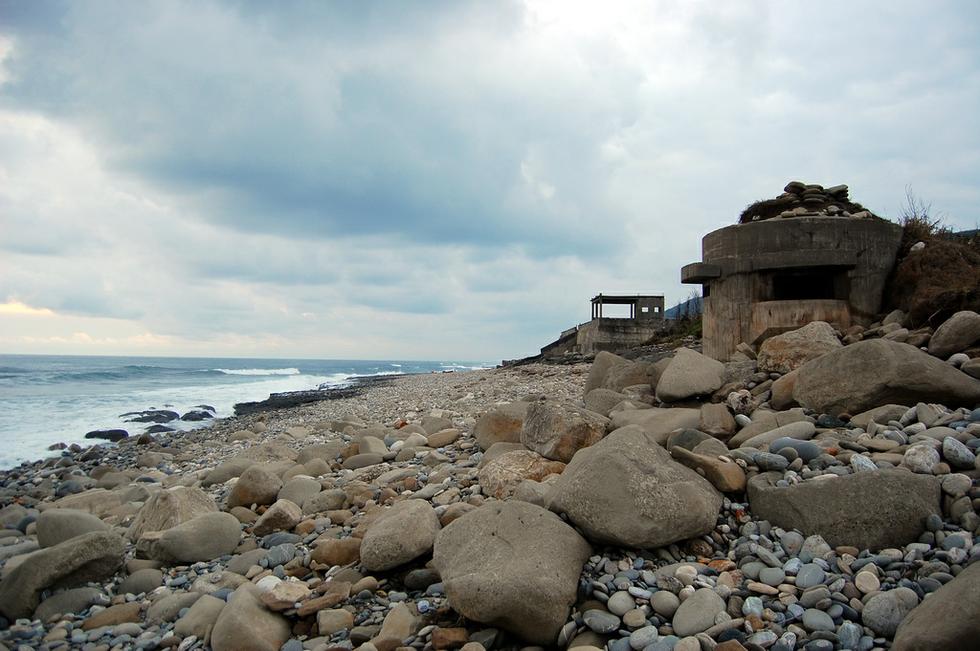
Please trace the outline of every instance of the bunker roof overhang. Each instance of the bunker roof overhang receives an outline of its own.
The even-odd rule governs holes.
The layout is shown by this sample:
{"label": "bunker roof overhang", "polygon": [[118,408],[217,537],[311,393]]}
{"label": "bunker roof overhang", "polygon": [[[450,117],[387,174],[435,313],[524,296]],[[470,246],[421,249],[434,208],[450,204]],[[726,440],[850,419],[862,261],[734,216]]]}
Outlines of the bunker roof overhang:
{"label": "bunker roof overhang", "polygon": [[601,293],[591,299],[591,304],[633,305],[638,301],[646,299],[663,298],[663,294],[659,294],[641,295],[642,294],[630,295],[621,294],[617,295]]}

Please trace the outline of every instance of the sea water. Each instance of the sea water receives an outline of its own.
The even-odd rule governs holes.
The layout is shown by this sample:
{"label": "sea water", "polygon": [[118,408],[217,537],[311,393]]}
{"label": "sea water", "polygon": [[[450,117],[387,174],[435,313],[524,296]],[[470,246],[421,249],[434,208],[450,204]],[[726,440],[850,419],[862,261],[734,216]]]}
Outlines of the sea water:
{"label": "sea water", "polygon": [[[56,442],[93,444],[83,436],[91,430],[119,428],[137,436],[153,424],[125,422],[123,413],[153,409],[167,409],[183,414],[199,404],[215,407],[218,418],[233,415],[235,403],[264,400],[272,393],[344,386],[354,378],[381,375],[438,372],[484,368],[493,364],[470,362],[385,360],[379,361],[278,359],[0,355],[0,469],[52,455],[47,448]],[[164,424],[182,431],[208,424],[176,420]]]}

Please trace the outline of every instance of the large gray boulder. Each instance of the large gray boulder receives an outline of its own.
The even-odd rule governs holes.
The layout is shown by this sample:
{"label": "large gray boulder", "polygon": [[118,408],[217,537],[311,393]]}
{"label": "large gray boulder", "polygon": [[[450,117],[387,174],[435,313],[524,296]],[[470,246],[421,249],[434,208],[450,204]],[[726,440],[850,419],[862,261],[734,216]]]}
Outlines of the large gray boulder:
{"label": "large gray boulder", "polygon": [[887,547],[899,547],[916,540],[925,529],[925,520],[931,514],[940,512],[940,483],[938,478],[895,469],[850,474],[828,479],[807,481],[785,487],[776,486],[774,482],[782,478],[782,473],[766,473],[755,476],[748,482],[748,498],[753,515],[787,529],[798,529],[808,535],[820,535],[832,546],[851,545],[861,549],[879,549]]}
{"label": "large gray boulder", "polygon": [[619,365],[630,364],[631,361],[607,351],[600,351],[596,356],[591,367],[585,383],[584,393],[586,394],[594,389],[605,387],[606,378],[612,368]]}
{"label": "large gray boulder", "polygon": [[602,387],[612,391],[621,392],[627,387],[636,385],[655,384],[653,365],[647,362],[627,361],[612,366],[607,372],[603,381]]}
{"label": "large gray boulder", "polygon": [[708,481],[689,468],[674,461],[654,437],[635,425],[616,430],[597,444],[578,453],[555,483],[550,508],[565,513],[592,541],[636,548],[654,548],[708,533],[714,528],[723,497]]}
{"label": "large gray boulder", "polygon": [[547,459],[532,450],[521,449],[504,453],[491,459],[480,469],[478,477],[483,494],[498,499],[506,499],[512,496],[520,484],[526,480],[540,481],[552,474],[559,474],[566,468],[564,463]]}
{"label": "large gray boulder", "polygon": [[663,402],[675,402],[713,393],[723,385],[725,368],[722,363],[690,349],[679,347],[656,384],[656,397]]}
{"label": "large gray boulder", "polygon": [[496,443],[503,442],[515,443],[520,441],[520,434],[529,403],[521,401],[496,406],[481,416],[474,425],[473,434],[481,449],[486,450]]}
{"label": "large gray boulder", "polygon": [[99,518],[87,512],[71,509],[50,509],[40,514],[36,522],[38,544],[43,548],[52,547],[68,540],[86,533],[102,531],[106,531],[110,528]]}
{"label": "large gray boulder", "polygon": [[644,410],[627,410],[615,412],[611,417],[611,426],[614,431],[623,427],[634,425],[639,427],[648,434],[660,445],[665,445],[669,435],[676,430],[697,428],[699,424],[701,411],[697,409],[685,408],[652,408]]}
{"label": "large gray boulder", "polygon": [[843,413],[856,414],[875,407],[891,403],[909,404],[937,402],[950,407],[974,407],[980,404],[980,380],[971,377],[952,366],[910,345],[882,339],[874,339],[855,343],[811,361],[799,368],[793,395],[798,403],[813,410],[837,415]]}
{"label": "large gray boulder", "polygon": [[456,519],[439,533],[435,543],[433,563],[443,581],[450,606],[466,618],[510,631],[534,644],[553,645],[576,597],[578,581],[584,563],[591,554],[591,547],[576,531],[551,512],[527,502],[509,501],[488,503]]}
{"label": "large gray boulder", "polygon": [[928,348],[929,353],[944,359],[955,353],[965,350],[975,343],[980,342],[980,314],[972,311],[961,311],[956,313],[939,326],[929,341]]}
{"label": "large gray boulder", "polygon": [[202,485],[206,487],[216,484],[222,484],[233,478],[238,477],[246,470],[257,463],[255,460],[242,457],[234,457],[223,462],[216,467],[210,470],[202,481]]}
{"label": "large gray boulder", "polygon": [[127,532],[127,537],[133,541],[137,541],[145,533],[153,531],[161,531],[172,528],[203,514],[218,511],[217,507],[213,500],[199,488],[183,486],[160,491],[148,499],[140,509]]}
{"label": "large gray boulder", "polygon": [[291,629],[288,620],[281,616],[268,610],[260,601],[258,589],[252,583],[246,583],[236,589],[218,615],[211,633],[211,648],[215,651],[278,651],[289,638]]}
{"label": "large gray boulder", "polygon": [[294,476],[284,483],[283,488],[279,491],[277,499],[282,500],[288,500],[298,505],[302,505],[307,499],[318,494],[322,489],[320,482],[308,476]]}
{"label": "large gray boulder", "polygon": [[79,586],[91,581],[101,581],[113,575],[122,565],[126,546],[121,537],[110,531],[86,533],[56,545],[33,553],[12,570],[0,584],[0,613],[12,621],[19,618],[30,617],[39,603],[41,593],[48,588]]}
{"label": "large gray boulder", "polygon": [[768,338],[761,344],[758,356],[758,370],[766,372],[789,373],[811,360],[843,347],[832,326],[822,321],[814,321],[798,329]]}
{"label": "large gray boulder", "polygon": [[409,562],[429,552],[432,548],[437,533],[440,529],[440,523],[434,509],[426,500],[410,499],[395,504],[381,515],[368,529],[363,538],[360,548],[361,564],[370,571],[385,571]]}
{"label": "large gray boulder", "polygon": [[244,471],[232,488],[227,499],[227,505],[229,509],[238,506],[249,507],[253,504],[262,505],[269,505],[276,501],[283,484],[279,476],[264,464],[250,466]]}
{"label": "large gray boulder", "polygon": [[975,562],[938,590],[928,595],[924,601],[911,611],[898,627],[892,647],[892,651],[931,651],[935,649],[969,649],[974,647],[980,638],[980,618],[977,613],[980,606],[980,563]]}
{"label": "large gray boulder", "polygon": [[239,544],[241,537],[241,526],[237,518],[229,513],[221,512],[213,512],[204,514],[159,534],[149,545],[149,554],[151,558],[165,562],[190,563],[202,561],[209,561],[221,556],[232,553]]}
{"label": "large gray boulder", "polygon": [[546,458],[567,463],[578,450],[596,443],[605,435],[609,420],[600,414],[568,404],[545,400],[534,402],[528,407],[527,414],[522,427],[520,440],[528,449],[538,453]]}
{"label": "large gray boulder", "polygon": [[602,415],[608,417],[611,409],[624,401],[629,400],[629,396],[619,392],[603,388],[598,388],[591,391],[585,395],[584,402],[587,409],[591,411]]}
{"label": "large gray boulder", "polygon": [[62,591],[55,594],[40,602],[34,612],[33,617],[45,621],[58,614],[77,614],[94,604],[109,605],[109,598],[101,589],[90,587],[81,587]]}

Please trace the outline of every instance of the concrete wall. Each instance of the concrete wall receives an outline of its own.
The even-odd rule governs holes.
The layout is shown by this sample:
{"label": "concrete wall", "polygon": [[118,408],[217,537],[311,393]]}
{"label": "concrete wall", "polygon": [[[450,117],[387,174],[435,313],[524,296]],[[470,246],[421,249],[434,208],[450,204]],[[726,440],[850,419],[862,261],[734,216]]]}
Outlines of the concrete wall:
{"label": "concrete wall", "polygon": [[[702,242],[703,260],[682,270],[683,282],[702,282],[705,297],[703,323],[705,355],[726,361],[741,341],[758,345],[765,337],[804,325],[811,320],[827,320],[843,327],[856,323],[869,324],[879,310],[885,282],[894,264],[902,232],[898,225],[883,220],[822,217],[803,217],[769,220],[726,227],[705,235]],[[805,294],[813,278],[822,289],[816,297],[781,296],[780,292],[799,290]]]}
{"label": "concrete wall", "polygon": [[593,354],[603,350],[614,351],[633,346],[641,345],[660,332],[666,326],[662,318],[648,320],[603,318],[593,320],[580,325],[574,333],[567,331],[557,340],[541,349],[541,353],[546,356],[560,356],[568,353]]}

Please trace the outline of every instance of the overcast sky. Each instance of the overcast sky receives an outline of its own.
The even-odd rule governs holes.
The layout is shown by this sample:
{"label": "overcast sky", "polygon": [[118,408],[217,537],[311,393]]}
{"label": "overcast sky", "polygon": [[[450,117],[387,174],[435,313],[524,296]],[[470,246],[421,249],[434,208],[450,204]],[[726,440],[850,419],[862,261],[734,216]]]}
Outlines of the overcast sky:
{"label": "overcast sky", "polygon": [[0,0],[0,352],[288,357],[498,360],[532,354],[567,327],[590,318],[589,297],[601,292],[664,293],[670,306],[691,291],[679,282],[680,266],[699,259],[702,235],[733,222],[748,203],[779,194],[788,180],[851,186],[851,197],[882,216],[897,217],[908,185],[956,228],[975,228],[980,216],[980,2],[748,2],[275,2],[57,2]]}

